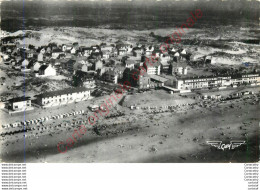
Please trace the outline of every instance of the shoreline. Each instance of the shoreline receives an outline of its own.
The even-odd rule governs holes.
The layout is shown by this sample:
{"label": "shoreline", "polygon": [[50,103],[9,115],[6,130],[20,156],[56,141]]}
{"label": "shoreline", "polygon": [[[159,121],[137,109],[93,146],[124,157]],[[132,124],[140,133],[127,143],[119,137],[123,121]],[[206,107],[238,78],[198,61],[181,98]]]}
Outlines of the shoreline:
{"label": "shoreline", "polygon": [[[133,127],[139,127],[119,135],[118,134],[99,137],[94,131],[88,129],[84,137],[79,139],[79,143],[75,143],[74,147],[65,154],[58,154],[56,145],[57,139],[64,138],[72,132],[64,131],[58,134],[54,134],[48,142],[44,142],[45,136],[41,136],[37,139],[27,139],[27,147],[33,146],[27,149],[27,159],[29,163],[48,162],[105,162],[135,162],[139,163],[154,162],[190,162],[194,163],[209,162],[247,162],[247,160],[256,162],[258,160],[257,156],[249,158],[245,156],[247,152],[246,146],[242,146],[231,151],[223,151],[209,145],[205,145],[205,140],[222,140],[226,142],[233,140],[245,140],[244,136],[245,130],[239,130],[239,126],[244,123],[250,123],[250,129],[248,126],[244,127],[248,136],[249,141],[251,142],[248,153],[252,155],[252,151],[258,150],[259,140],[255,138],[259,133],[257,116],[258,116],[259,105],[252,106],[244,105],[242,109],[235,108],[235,110],[229,108],[226,111],[224,105],[211,111],[206,108],[199,112],[195,109],[191,110],[186,110],[186,114],[181,112],[177,113],[170,113],[150,114],[140,120],[133,120],[129,126],[123,125],[111,126],[104,130],[104,134],[110,130],[115,130],[130,129]],[[9,148],[5,147],[2,151],[13,150],[13,155],[7,154],[1,155],[3,161],[13,161],[18,162],[23,160],[23,152],[19,146],[23,146],[19,142],[10,143]],[[250,110],[244,115],[244,110]],[[153,120],[149,119],[153,114]],[[241,117],[236,117],[242,113]],[[184,135],[179,135],[181,131]],[[197,137],[196,141],[192,140]],[[38,153],[33,151],[38,150]]]}

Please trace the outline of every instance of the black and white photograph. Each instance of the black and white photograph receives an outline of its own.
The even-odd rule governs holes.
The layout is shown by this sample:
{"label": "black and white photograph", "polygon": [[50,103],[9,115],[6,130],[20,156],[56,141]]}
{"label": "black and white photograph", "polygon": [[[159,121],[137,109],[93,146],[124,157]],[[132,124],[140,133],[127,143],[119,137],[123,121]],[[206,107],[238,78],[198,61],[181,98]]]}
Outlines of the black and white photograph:
{"label": "black and white photograph", "polygon": [[255,163],[259,162],[260,92],[260,52],[259,1],[233,0],[223,1],[219,0],[203,1],[142,0],[44,1],[24,1],[1,1],[0,102],[0,163]]}

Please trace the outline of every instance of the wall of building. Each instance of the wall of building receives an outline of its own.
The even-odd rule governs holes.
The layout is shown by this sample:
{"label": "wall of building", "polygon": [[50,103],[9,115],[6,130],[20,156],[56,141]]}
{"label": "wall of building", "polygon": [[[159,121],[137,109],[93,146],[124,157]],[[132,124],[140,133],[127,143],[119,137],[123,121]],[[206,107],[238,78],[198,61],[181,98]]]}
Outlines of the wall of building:
{"label": "wall of building", "polygon": [[26,109],[27,107],[31,107],[31,100],[29,100],[27,101],[15,102],[11,104],[11,109],[14,110]]}
{"label": "wall of building", "polygon": [[53,105],[62,104],[71,103],[77,101],[82,101],[89,98],[90,96],[90,91],[85,91],[76,93],[69,94],[65,94],[58,96],[49,97],[45,98],[39,98],[39,99],[38,103],[44,106],[45,105]]}

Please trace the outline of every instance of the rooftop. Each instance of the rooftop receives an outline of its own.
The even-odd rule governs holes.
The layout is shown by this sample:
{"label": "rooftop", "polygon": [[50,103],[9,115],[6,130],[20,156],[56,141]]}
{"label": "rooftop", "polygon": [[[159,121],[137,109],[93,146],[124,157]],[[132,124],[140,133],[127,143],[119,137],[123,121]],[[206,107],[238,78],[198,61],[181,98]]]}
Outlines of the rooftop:
{"label": "rooftop", "polygon": [[69,88],[61,90],[48,92],[38,95],[38,97],[43,98],[58,96],[62,95],[75,93],[87,91],[90,91],[90,89],[83,87],[79,87],[75,88]]}
{"label": "rooftop", "polygon": [[44,70],[49,66],[47,65],[44,65],[40,66],[39,70]]}
{"label": "rooftop", "polygon": [[18,97],[7,100],[11,103],[17,102],[21,102],[25,101],[30,100],[30,97],[26,97],[22,96],[24,97]]}
{"label": "rooftop", "polygon": [[211,78],[226,77],[231,77],[233,79],[242,78],[242,76],[247,75],[252,75],[254,74],[259,76],[259,73],[255,72],[256,73],[245,73],[241,74],[225,75],[215,75],[203,76],[205,75],[201,76],[193,76],[195,77],[190,76],[186,77],[188,76],[181,76],[177,78],[179,79],[189,80],[194,79],[204,79],[209,78],[207,79]]}
{"label": "rooftop", "polygon": [[151,80],[152,79],[163,83],[169,80],[169,79],[156,75],[150,75]]}
{"label": "rooftop", "polygon": [[139,69],[132,69],[132,70],[128,68],[126,68],[124,72],[125,73],[132,75],[138,76],[139,75],[145,77],[151,77],[147,74],[148,73],[144,71],[143,70],[141,74]]}
{"label": "rooftop", "polygon": [[128,64],[132,65],[130,64],[135,64],[137,62],[134,60],[127,60],[126,59],[125,64],[130,65]]}
{"label": "rooftop", "polygon": [[108,70],[104,73],[111,75],[116,75],[117,74],[116,71],[115,71],[111,69]]}
{"label": "rooftop", "polygon": [[169,66],[171,64],[167,62],[162,62],[160,63],[164,66]]}
{"label": "rooftop", "polygon": [[187,67],[187,63],[185,62],[172,62],[171,65],[173,67]]}
{"label": "rooftop", "polygon": [[149,67],[156,67],[160,66],[160,61],[158,59],[160,58],[156,58],[155,57],[154,62],[152,58],[147,58],[147,60],[146,58],[144,63],[146,63],[146,66]]}
{"label": "rooftop", "polygon": [[55,49],[51,52],[56,53],[61,53],[63,51],[60,49]]}

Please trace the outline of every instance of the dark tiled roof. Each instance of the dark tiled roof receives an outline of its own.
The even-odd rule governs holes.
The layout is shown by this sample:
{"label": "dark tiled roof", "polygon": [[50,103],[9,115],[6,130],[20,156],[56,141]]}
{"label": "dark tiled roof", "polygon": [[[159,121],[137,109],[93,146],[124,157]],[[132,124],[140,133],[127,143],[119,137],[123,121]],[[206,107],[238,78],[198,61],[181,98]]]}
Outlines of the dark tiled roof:
{"label": "dark tiled roof", "polygon": [[90,73],[79,70],[77,70],[75,76],[78,77],[82,78],[85,77],[83,78],[93,79],[94,77],[94,73]]}
{"label": "dark tiled roof", "polygon": [[36,62],[37,61],[31,60],[27,66],[27,68],[29,68],[33,67]]}
{"label": "dark tiled roof", "polygon": [[39,69],[39,70],[43,70],[43,71],[49,66],[47,65],[42,65]]}
{"label": "dark tiled roof", "polygon": [[90,47],[81,47],[82,52],[83,51],[88,50],[92,50],[92,48]]}
{"label": "dark tiled roof", "polygon": [[135,47],[134,46],[133,51],[141,50],[143,49],[139,47]]}
{"label": "dark tiled roof", "polygon": [[60,49],[55,49],[51,52],[55,53],[59,53],[63,51]]}
{"label": "dark tiled roof", "polygon": [[69,88],[61,90],[48,92],[38,95],[38,97],[43,98],[58,96],[66,94],[78,93],[77,92],[89,91],[90,89],[83,87],[78,87],[76,88]]}
{"label": "dark tiled roof", "polygon": [[69,59],[69,60],[64,63],[67,64],[72,64],[76,63],[76,60],[72,59]]}
{"label": "dark tiled roof", "polygon": [[22,63],[24,61],[29,61],[26,59],[21,59],[21,60],[17,62]]}
{"label": "dark tiled roof", "polygon": [[106,71],[105,74],[114,75],[118,74],[115,72],[116,71],[109,69],[111,70]]}
{"label": "dark tiled roof", "polygon": [[139,69],[135,69],[129,70],[131,69],[127,68],[124,70],[124,74],[128,74],[137,76],[140,75],[146,77],[150,77],[149,76],[146,71],[141,71],[143,72],[140,74],[140,70]]}
{"label": "dark tiled roof", "polygon": [[147,56],[144,62],[145,63],[147,67],[158,67],[160,64],[159,58],[158,57],[154,58],[154,62],[152,58],[152,57],[147,58]]}
{"label": "dark tiled roof", "polygon": [[30,100],[30,97],[15,97],[17,98],[13,98],[8,100],[10,103],[19,102]]}

